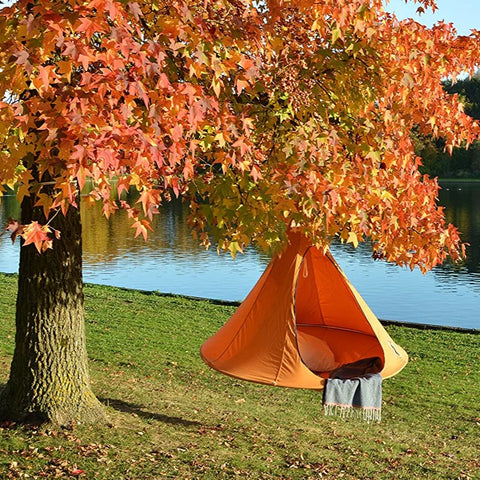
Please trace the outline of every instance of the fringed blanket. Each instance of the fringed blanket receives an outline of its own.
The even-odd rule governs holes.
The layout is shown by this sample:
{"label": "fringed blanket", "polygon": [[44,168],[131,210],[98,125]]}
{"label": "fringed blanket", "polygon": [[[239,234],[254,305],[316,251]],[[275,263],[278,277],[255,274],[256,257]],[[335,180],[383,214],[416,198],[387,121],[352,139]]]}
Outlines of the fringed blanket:
{"label": "fringed blanket", "polygon": [[382,392],[382,377],[378,372],[381,368],[380,360],[376,358],[363,360],[343,366],[331,373],[325,384],[323,399],[324,415],[338,415],[342,418],[359,418],[369,422],[374,421],[381,422]]}

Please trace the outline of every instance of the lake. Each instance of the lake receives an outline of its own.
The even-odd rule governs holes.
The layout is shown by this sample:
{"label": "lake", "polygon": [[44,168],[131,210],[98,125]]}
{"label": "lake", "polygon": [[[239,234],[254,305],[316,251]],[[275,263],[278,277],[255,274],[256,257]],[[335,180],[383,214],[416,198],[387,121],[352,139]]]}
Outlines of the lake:
{"label": "lake", "polygon": [[[250,247],[244,255],[238,255],[235,261],[227,254],[220,255],[214,250],[206,251],[197,245],[186,224],[186,209],[178,202],[162,208],[153,225],[154,231],[147,242],[140,238],[135,239],[125,212],[120,212],[107,221],[100,215],[100,208],[82,208],[84,259],[84,281],[88,282],[154,291],[234,301],[244,299],[269,262],[269,256]],[[458,266],[447,262],[425,275],[372,259],[367,244],[362,244],[356,249],[348,245],[333,245],[332,253],[351,281],[379,318],[391,320],[480,329],[480,183],[446,183],[440,194],[440,203],[446,207],[446,217],[460,229],[464,241],[469,243],[467,260]],[[13,245],[6,234],[0,237],[0,272],[14,272],[18,270],[18,243]],[[20,211],[14,197],[4,197],[0,206],[0,225],[4,225],[8,217],[17,218]]]}

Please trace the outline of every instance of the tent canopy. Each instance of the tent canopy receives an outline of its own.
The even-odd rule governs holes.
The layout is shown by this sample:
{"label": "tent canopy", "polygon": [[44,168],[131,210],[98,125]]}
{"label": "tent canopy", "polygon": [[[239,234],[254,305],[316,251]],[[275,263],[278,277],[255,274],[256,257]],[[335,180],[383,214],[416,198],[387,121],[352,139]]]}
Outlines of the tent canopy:
{"label": "tent canopy", "polygon": [[405,351],[393,341],[379,321],[345,276],[329,252],[325,253],[313,246],[300,234],[290,233],[288,246],[284,252],[273,259],[253,289],[225,325],[201,346],[201,356],[209,366],[230,376],[259,383],[296,388],[322,389],[330,372],[339,366],[368,358],[375,358],[381,367],[380,374],[385,378],[398,373],[407,363],[408,357]]}

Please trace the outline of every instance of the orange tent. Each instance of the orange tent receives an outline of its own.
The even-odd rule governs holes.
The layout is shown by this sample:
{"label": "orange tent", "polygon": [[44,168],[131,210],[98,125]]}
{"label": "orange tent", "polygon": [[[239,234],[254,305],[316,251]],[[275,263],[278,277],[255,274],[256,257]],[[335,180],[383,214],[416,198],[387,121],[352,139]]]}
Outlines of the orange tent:
{"label": "orange tent", "polygon": [[322,389],[329,372],[340,366],[363,359],[377,357],[382,365],[381,374],[383,378],[395,375],[407,364],[408,357],[405,351],[393,341],[379,321],[343,273],[331,255],[311,246],[303,235],[290,233],[288,246],[284,252],[273,259],[253,289],[225,325],[201,346],[201,356],[209,366],[230,376],[259,383],[296,388]]}

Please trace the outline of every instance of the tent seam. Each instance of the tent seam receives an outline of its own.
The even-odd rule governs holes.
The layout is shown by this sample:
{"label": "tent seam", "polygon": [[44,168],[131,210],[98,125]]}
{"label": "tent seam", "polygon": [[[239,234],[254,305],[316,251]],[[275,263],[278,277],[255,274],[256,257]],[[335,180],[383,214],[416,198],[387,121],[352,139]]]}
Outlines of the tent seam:
{"label": "tent seam", "polygon": [[[300,272],[308,252],[312,246],[308,246],[302,255],[302,259],[299,266],[298,270],[296,272],[296,276],[294,284],[294,290],[293,294],[294,308],[293,307],[295,341],[298,355],[303,365],[310,371],[304,361],[301,355],[298,343],[297,327],[296,320],[297,320],[296,313],[296,307],[297,289]],[[280,362],[274,382],[276,384],[280,375],[280,372],[282,367],[285,354],[285,348],[282,352],[282,357]],[[288,328],[285,333],[285,341],[288,334]]]}
{"label": "tent seam", "polygon": [[[294,316],[295,334],[295,338],[297,349],[301,362],[308,368],[302,356],[299,346],[298,340],[297,317],[297,293],[299,277],[299,273],[295,279],[294,294],[293,298],[294,302]],[[311,247],[310,245],[306,250],[302,258],[298,272],[302,271],[301,270],[307,254]]]}
{"label": "tent seam", "polygon": [[[323,313],[323,308],[321,303],[321,299],[320,299],[316,281],[316,269],[313,269],[313,277],[317,302],[322,321],[324,322],[324,325],[326,325],[326,321],[325,317]],[[313,264],[313,260],[312,258],[312,262]]]}

